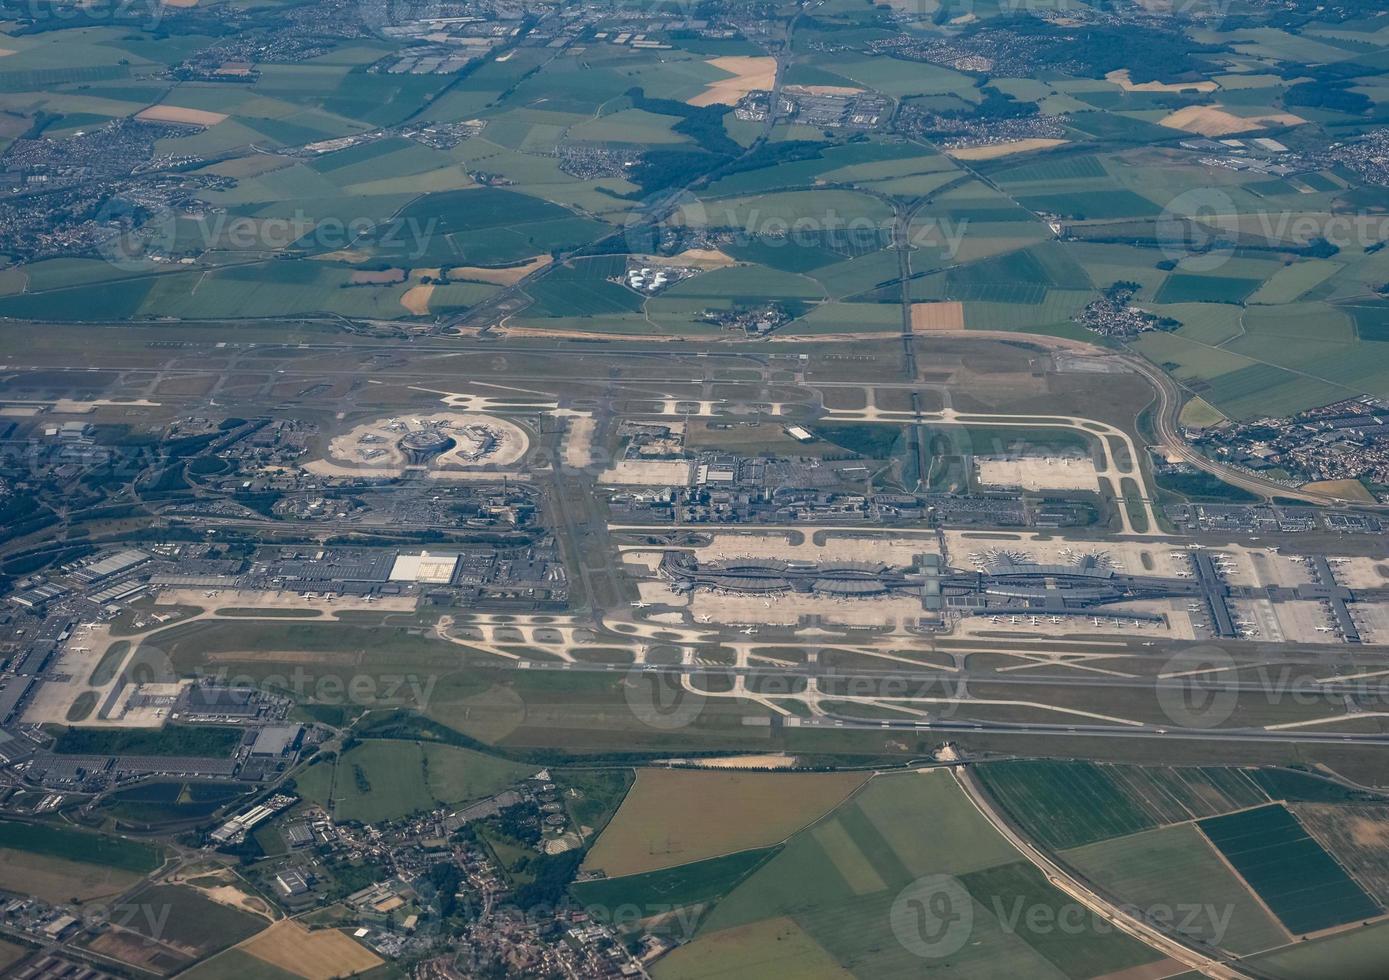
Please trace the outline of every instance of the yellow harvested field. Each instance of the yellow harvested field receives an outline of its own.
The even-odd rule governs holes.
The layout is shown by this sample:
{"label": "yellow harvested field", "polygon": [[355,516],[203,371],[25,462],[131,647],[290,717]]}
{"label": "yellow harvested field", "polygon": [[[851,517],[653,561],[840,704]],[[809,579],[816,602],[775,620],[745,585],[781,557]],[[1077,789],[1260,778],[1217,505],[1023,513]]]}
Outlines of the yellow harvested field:
{"label": "yellow harvested field", "polygon": [[463,279],[504,286],[513,285],[527,276],[548,266],[553,259],[549,254],[537,256],[523,264],[501,268],[469,267],[455,267],[448,270],[449,278],[455,280]]}
{"label": "yellow harvested field", "polygon": [[1068,143],[1065,139],[1030,138],[983,146],[949,149],[945,151],[947,155],[959,160],[989,160],[1026,152],[1053,148]]}
{"label": "yellow harvested field", "polygon": [[429,305],[435,286],[433,283],[416,285],[405,291],[400,298],[401,305],[411,313],[418,316],[427,316],[430,312]]}
{"label": "yellow harvested field", "polygon": [[1159,121],[1160,125],[1210,137],[1253,131],[1276,126],[1293,126],[1305,123],[1305,119],[1290,113],[1274,113],[1248,117],[1241,117],[1225,111],[1220,106],[1188,106],[1170,114]]}
{"label": "yellow harvested field", "polygon": [[162,122],[211,127],[227,119],[226,114],[190,108],[167,105],[156,105],[138,112],[135,118],[149,122]]}
{"label": "yellow harvested field", "polygon": [[738,264],[736,260],[718,249],[688,249],[673,256],[634,255],[633,260],[642,263],[656,265],[689,266],[704,269],[714,269],[731,267]]}
{"label": "yellow harvested field", "polygon": [[141,879],[140,875],[104,866],[78,862],[0,847],[0,866],[5,867],[4,888],[34,896],[48,903],[66,903],[74,899],[87,900],[120,894],[129,889]]}
{"label": "yellow harvested field", "polygon": [[965,329],[963,305],[960,301],[941,301],[912,303],[911,320],[913,333],[925,333],[943,331],[959,331]]}
{"label": "yellow harvested field", "polygon": [[344,262],[355,264],[364,262],[373,257],[370,253],[361,250],[345,249],[310,257],[313,261]]}
{"label": "yellow harvested field", "polygon": [[863,773],[807,773],[642,769],[623,803],[584,861],[585,869],[601,869],[611,877],[652,871],[780,842],[826,814],[859,788],[868,776]]}
{"label": "yellow harvested field", "polygon": [[310,931],[294,920],[283,920],[244,942],[240,948],[260,960],[309,980],[325,980],[357,974],[374,968],[384,962],[381,958],[343,933],[332,929]]}
{"label": "yellow harvested field", "polygon": [[708,60],[708,64],[728,73],[733,77],[708,84],[704,92],[687,100],[688,104],[699,107],[720,104],[734,105],[750,92],[757,90],[770,90],[774,87],[777,69],[777,60],[771,57],[745,56],[725,56]]}
{"label": "yellow harvested field", "polygon": [[1177,93],[1189,91],[1208,93],[1218,90],[1218,83],[1208,80],[1184,83],[1163,83],[1155,81],[1140,83],[1133,83],[1129,69],[1121,69],[1105,74],[1105,80],[1118,85],[1126,92],[1154,92]]}
{"label": "yellow harvested field", "polygon": [[1305,484],[1302,489],[1331,495],[1343,500],[1366,503],[1376,503],[1376,498],[1359,480],[1341,480],[1318,481]]}
{"label": "yellow harvested field", "polygon": [[699,767],[713,769],[755,769],[760,770],[793,768],[797,761],[796,757],[783,754],[773,753],[772,754],[731,756],[698,759]]}

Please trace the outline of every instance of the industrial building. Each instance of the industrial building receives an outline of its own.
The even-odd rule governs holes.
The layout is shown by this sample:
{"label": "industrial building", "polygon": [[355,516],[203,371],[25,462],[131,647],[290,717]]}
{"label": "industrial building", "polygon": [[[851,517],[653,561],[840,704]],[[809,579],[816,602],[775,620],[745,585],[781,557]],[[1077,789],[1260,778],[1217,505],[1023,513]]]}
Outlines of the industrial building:
{"label": "industrial building", "polygon": [[[919,555],[911,568],[895,568],[876,562],[809,563],[766,559],[733,559],[702,564],[686,551],[667,551],[657,569],[676,591],[687,592],[703,588],[737,593],[771,595],[786,592],[808,592],[844,598],[869,598],[888,594],[920,596],[924,612],[952,611],[961,615],[999,614],[1060,615],[1095,614],[1117,604],[1144,600],[1187,599],[1202,601],[1211,614],[1213,633],[1229,640],[1242,636],[1228,603],[1237,599],[1259,599],[1273,602],[1314,601],[1327,604],[1345,642],[1360,642],[1359,631],[1348,607],[1355,602],[1389,600],[1389,589],[1354,590],[1337,585],[1325,557],[1310,557],[1320,582],[1288,587],[1235,586],[1227,583],[1208,552],[1193,552],[1193,578],[1134,575],[1118,571],[1093,554],[1067,564],[1039,564],[998,551],[975,571],[945,568],[936,554]],[[1126,609],[1121,614],[1128,619],[1164,622],[1163,615]]]}
{"label": "industrial building", "polygon": [[395,582],[410,582],[419,584],[440,585],[451,584],[461,557],[460,553],[431,553],[426,551],[418,554],[400,554],[395,560],[389,575],[389,580]]}

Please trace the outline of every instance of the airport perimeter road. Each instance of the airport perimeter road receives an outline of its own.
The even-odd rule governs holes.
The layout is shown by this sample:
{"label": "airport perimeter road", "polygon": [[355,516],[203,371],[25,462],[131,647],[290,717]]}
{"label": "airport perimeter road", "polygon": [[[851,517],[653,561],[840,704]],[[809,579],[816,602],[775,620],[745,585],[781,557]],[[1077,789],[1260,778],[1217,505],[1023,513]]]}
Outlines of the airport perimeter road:
{"label": "airport perimeter road", "polygon": [[[1187,444],[1181,435],[1178,419],[1182,403],[1180,388],[1170,377],[1138,355],[1123,355],[1122,359],[1151,382],[1157,393],[1158,402],[1153,413],[1154,428],[1161,448],[1181,460],[1232,485],[1263,497],[1279,496],[1315,504],[1347,504],[1345,500],[1326,494],[1295,488],[1214,462]],[[1372,507],[1376,505],[1357,504],[1358,507]]]}
{"label": "airport perimeter road", "polygon": [[1050,883],[1120,930],[1133,936],[1186,966],[1218,980],[1254,980],[1255,976],[1221,959],[1186,945],[1134,914],[1112,903],[1088,887],[1020,834],[995,808],[967,765],[951,768],[951,774],[982,816],[1046,877]]}

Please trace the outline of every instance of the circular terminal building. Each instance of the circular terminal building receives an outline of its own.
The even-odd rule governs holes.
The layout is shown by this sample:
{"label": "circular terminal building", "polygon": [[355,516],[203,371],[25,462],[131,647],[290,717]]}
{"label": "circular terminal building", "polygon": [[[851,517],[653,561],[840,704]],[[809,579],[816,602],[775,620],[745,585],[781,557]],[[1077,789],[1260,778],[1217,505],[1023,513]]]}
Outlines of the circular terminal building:
{"label": "circular terminal building", "polygon": [[456,444],[455,440],[440,428],[428,427],[409,432],[399,440],[398,445],[408,465],[423,466],[452,449]]}

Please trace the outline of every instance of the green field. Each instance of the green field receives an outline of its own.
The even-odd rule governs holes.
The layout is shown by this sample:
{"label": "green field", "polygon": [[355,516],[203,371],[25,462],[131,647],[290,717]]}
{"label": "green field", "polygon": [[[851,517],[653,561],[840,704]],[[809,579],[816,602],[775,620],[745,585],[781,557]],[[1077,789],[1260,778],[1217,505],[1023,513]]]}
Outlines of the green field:
{"label": "green field", "polygon": [[31,952],[27,947],[4,940],[0,940],[0,970],[6,970],[27,956]]}
{"label": "green field", "polygon": [[1303,828],[1286,807],[1277,804],[1201,821],[1198,827],[1294,935],[1304,935],[1347,923],[1378,916],[1384,911]]}
{"label": "green field", "polygon": [[1008,761],[982,764],[977,771],[986,788],[1027,832],[1047,848],[1064,849],[1266,802],[1270,797],[1246,769],[1149,767],[1066,761]]}
{"label": "green field", "polygon": [[116,669],[123,663],[125,656],[129,651],[131,645],[129,641],[122,640],[111,644],[107,649],[89,677],[88,683],[94,687],[102,687],[114,678]]}
{"label": "green field", "polygon": [[597,916],[611,916],[613,910],[623,906],[635,906],[642,910],[641,917],[676,907],[698,905],[720,899],[775,854],[778,848],[765,848],[745,851],[657,871],[578,883],[571,888],[573,898]]}
{"label": "green field", "polygon": [[[378,697],[369,705],[380,710],[417,704],[429,718],[472,738],[525,751],[541,748],[579,754],[596,751],[632,751],[633,738],[640,734],[642,751],[665,754],[688,743],[689,732],[655,732],[632,716],[620,675],[528,673],[499,669],[490,655],[469,656],[465,648],[429,637],[416,626],[370,613],[336,622],[203,620],[150,633],[142,642],[159,645],[182,676],[207,668],[212,657],[233,676],[275,687],[286,686],[289,667],[244,653],[263,649],[294,651],[309,703],[322,683],[337,683],[344,662],[352,662],[354,674],[376,679]],[[756,706],[721,700],[708,703],[693,727],[711,748],[746,748],[748,730],[741,719],[763,711]],[[402,678],[434,679],[428,693],[400,683]]]}
{"label": "green field", "polygon": [[252,787],[246,784],[234,783],[190,783],[153,781],[112,792],[103,802],[107,813],[123,821],[153,825],[205,818],[246,794]]}
{"label": "green field", "polygon": [[239,949],[229,949],[196,965],[180,975],[188,980],[300,980],[299,975],[283,970]]}
{"label": "green field", "polygon": [[209,900],[192,889],[174,885],[150,885],[130,896],[128,900],[131,906],[149,914],[132,915],[122,924],[128,929],[161,943],[186,951],[194,951],[200,957],[235,944],[260,931],[267,923],[262,919]]}
{"label": "green field", "polygon": [[[864,131],[780,120],[761,143],[762,126],[718,106],[697,110],[685,102],[730,75],[710,58],[767,55],[753,36],[709,37],[692,30],[656,31],[662,47],[648,50],[608,42],[548,49],[519,34],[456,76],[388,68],[411,44],[388,35],[325,39],[315,57],[209,83],[182,78],[184,60],[225,28],[205,7],[177,8],[172,27],[79,18],[41,30],[8,30],[0,82],[1,140],[35,130],[59,142],[155,104],[225,114],[223,121],[158,133],[152,147],[192,173],[217,178],[194,191],[210,210],[180,209],[156,243],[182,262],[107,263],[85,248],[0,268],[0,316],[46,320],[332,318],[394,320],[465,313],[497,293],[481,285],[443,282],[428,299],[401,300],[417,276],[452,266],[492,267],[587,248],[585,262],[557,266],[526,288],[530,307],[512,314],[515,326],[598,335],[655,334],[686,338],[712,335],[700,312],[774,300],[791,307],[790,335],[891,328],[900,255],[889,245],[896,208],[911,208],[910,291],[917,300],[960,300],[967,328],[1095,339],[1071,320],[1097,293],[1119,280],[1137,284],[1137,301],[1183,323],[1173,334],[1139,337],[1133,345],[1230,418],[1295,411],[1364,392],[1389,395],[1389,318],[1379,289],[1389,280],[1389,259],[1368,239],[1309,249],[1308,237],[1353,213],[1379,214],[1386,196],[1346,166],[1279,177],[1261,167],[1211,165],[1188,131],[1161,124],[1171,110],[1207,101],[1238,117],[1292,111],[1306,121],[1296,133],[1325,145],[1353,136],[1389,99],[1378,69],[1389,43],[1358,14],[1309,13],[1305,25],[1251,28],[1150,26],[1141,43],[1114,25],[1089,25],[1065,44],[1035,17],[1008,26],[1044,52],[1030,77],[968,72],[906,57],[879,42],[898,35],[934,40],[997,29],[1000,7],[986,4],[968,21],[923,9],[910,18],[878,5],[833,2],[792,23],[783,11],[768,15],[790,30],[780,83],[856,88],[954,119],[1052,117],[1065,145],[993,159],[952,159],[944,132],[881,125]],[[737,232],[721,244],[742,266],[702,274],[653,299],[590,273],[648,248],[624,237],[624,223],[649,200],[684,192],[670,225]],[[1238,243],[1214,265],[1163,240],[1161,215],[1193,189],[1226,195],[1239,225]],[[1216,83],[1214,95],[1129,89],[1104,77],[1121,66],[1142,80]],[[456,145],[433,145],[399,125],[427,121],[480,127]],[[306,222],[303,235],[237,245],[226,229],[241,222],[260,231],[289,220]],[[563,155],[574,146],[619,153],[623,161],[597,175],[570,168]],[[1359,110],[1294,97],[1323,83],[1364,103]],[[354,272],[390,265],[416,276],[404,283],[354,284]],[[1293,81],[1297,58],[1335,67],[1335,80]],[[324,231],[362,218],[376,227],[332,242]],[[324,153],[305,144],[366,134],[361,143]],[[872,238],[846,244],[844,230],[851,224]],[[1074,42],[1073,61],[1051,55]]]}
{"label": "green field", "polygon": [[157,869],[163,861],[163,848],[154,844],[49,825],[0,821],[0,847],[78,862],[100,865],[134,873],[145,874]]}
{"label": "green field", "polygon": [[298,776],[299,791],[306,797],[331,809],[336,819],[370,824],[493,795],[532,774],[536,770],[455,746],[401,741],[367,740],[348,750],[333,762],[318,762]]}
{"label": "green field", "polygon": [[[927,968],[931,976],[1091,977],[1154,961],[1159,954],[1091,922],[1061,938],[1055,930],[1034,926],[1066,901],[981,818],[946,772],[878,776],[860,794],[796,837],[717,905],[702,925],[685,961],[706,948],[715,957],[726,942],[743,942],[751,929],[763,942],[747,943],[729,976],[754,976],[751,964],[764,963],[772,950],[763,943],[784,932],[787,919],[839,966],[861,976],[914,975]],[[959,903],[969,921],[968,933],[945,950],[912,951],[920,938],[899,922],[899,933],[892,928],[894,903],[915,881],[918,887],[941,889],[947,903]],[[1014,914],[1019,909],[1035,909],[1032,927]]]}
{"label": "green field", "polygon": [[1383,956],[1384,944],[1389,938],[1389,923],[1379,923],[1371,926],[1296,945],[1255,958],[1252,963],[1260,970],[1276,980],[1322,980],[1330,967],[1341,980],[1379,980],[1383,975],[1384,963]]}

